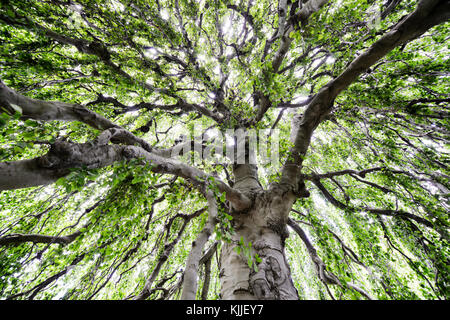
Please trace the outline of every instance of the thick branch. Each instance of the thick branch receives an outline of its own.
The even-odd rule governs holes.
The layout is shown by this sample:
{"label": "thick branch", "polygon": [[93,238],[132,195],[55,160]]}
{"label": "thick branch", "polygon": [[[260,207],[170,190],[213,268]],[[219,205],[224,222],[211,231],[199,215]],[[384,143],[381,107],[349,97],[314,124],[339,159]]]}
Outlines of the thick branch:
{"label": "thick branch", "polygon": [[110,128],[119,127],[117,125],[97,113],[93,112],[81,105],[54,101],[47,101],[30,98],[20,94],[8,87],[2,82],[0,80],[0,108],[10,113],[14,113],[15,110],[20,109],[22,114],[22,119],[31,119],[49,121],[53,120],[76,121],[80,121],[100,130],[105,130]]}
{"label": "thick branch", "polygon": [[183,283],[183,291],[181,297],[182,300],[194,300],[197,292],[197,276],[199,264],[202,257],[202,251],[211,234],[213,233],[215,224],[217,223],[217,218],[218,212],[216,200],[212,191],[208,191],[206,195],[209,209],[209,216],[206,224],[193,243],[191,250],[187,259]]}
{"label": "thick branch", "polygon": [[[137,146],[111,145],[107,143],[112,139],[123,139],[127,137],[127,132],[121,129],[112,128],[103,132],[96,140],[86,143],[74,143],[60,140],[51,145],[49,152],[45,155],[34,159],[0,163],[0,190],[6,190],[50,184],[69,173],[71,168],[82,168],[93,169],[105,167],[119,161],[127,161],[133,159],[141,159],[150,165],[151,171],[158,173],[172,174],[187,179],[202,191],[210,176],[196,168],[171,158],[166,158]],[[213,177],[220,192],[226,192],[226,199],[232,203],[235,209],[239,211],[244,210],[251,205],[251,201],[245,195],[229,186],[220,179]]]}
{"label": "thick branch", "polygon": [[301,165],[308,149],[311,139],[312,134],[317,127],[326,117],[332,109],[333,103],[338,94],[347,88],[363,73],[380,59],[395,48],[408,42],[416,38],[425,32],[430,28],[447,20],[450,16],[450,3],[445,0],[421,0],[418,4],[416,10],[404,18],[397,24],[386,34],[378,40],[368,49],[358,57],[336,78],[332,80],[319,91],[314,97],[303,114],[296,116],[292,130],[294,134],[293,142],[294,146],[290,149],[290,155],[282,170],[282,174],[281,183],[296,186],[301,179],[300,175]]}

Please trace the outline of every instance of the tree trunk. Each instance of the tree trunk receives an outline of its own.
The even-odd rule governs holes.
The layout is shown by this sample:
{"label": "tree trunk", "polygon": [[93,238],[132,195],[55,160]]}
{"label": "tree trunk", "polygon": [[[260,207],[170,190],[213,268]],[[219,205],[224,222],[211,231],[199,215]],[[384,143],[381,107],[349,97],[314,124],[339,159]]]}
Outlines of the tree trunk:
{"label": "tree trunk", "polygon": [[254,205],[247,213],[235,214],[232,221],[235,232],[232,237],[232,241],[224,244],[221,252],[220,265],[221,298],[225,300],[298,300],[298,294],[292,280],[289,266],[284,251],[285,243],[288,233],[286,228],[287,218],[294,200],[293,196],[278,189],[263,191],[257,186],[257,180],[253,178],[253,182],[248,178],[244,182],[236,183],[235,188],[248,191],[252,188],[255,199]]}

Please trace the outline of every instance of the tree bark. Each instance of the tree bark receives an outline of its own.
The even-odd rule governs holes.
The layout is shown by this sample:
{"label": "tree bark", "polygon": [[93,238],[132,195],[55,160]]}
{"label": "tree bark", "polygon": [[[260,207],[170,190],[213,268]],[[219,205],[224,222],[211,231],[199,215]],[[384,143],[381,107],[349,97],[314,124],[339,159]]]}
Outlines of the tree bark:
{"label": "tree bark", "polygon": [[234,215],[233,226],[235,231],[230,242],[225,243],[221,251],[220,266],[221,298],[225,300],[298,300],[298,294],[291,277],[290,267],[285,255],[285,240],[288,235],[286,224],[289,211],[295,199],[290,194],[278,189],[257,192],[253,207],[245,214]]}
{"label": "tree bark", "polygon": [[209,215],[205,226],[192,244],[192,247],[186,263],[186,267],[184,275],[183,285],[183,289],[181,297],[182,300],[193,300],[196,298],[197,288],[197,281],[199,264],[202,257],[202,251],[211,234],[213,233],[215,224],[217,223],[217,216],[218,212],[216,200],[212,191],[207,191],[206,196],[208,203]]}

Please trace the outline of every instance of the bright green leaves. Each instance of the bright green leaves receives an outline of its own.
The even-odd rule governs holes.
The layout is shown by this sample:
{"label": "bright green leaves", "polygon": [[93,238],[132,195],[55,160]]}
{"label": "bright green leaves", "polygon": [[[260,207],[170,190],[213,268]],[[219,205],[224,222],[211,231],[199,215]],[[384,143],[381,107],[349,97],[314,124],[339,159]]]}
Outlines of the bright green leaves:
{"label": "bright green leaves", "polygon": [[260,91],[263,95],[271,97],[272,103],[277,103],[290,94],[285,90],[289,87],[289,83],[284,76],[277,73],[272,72],[272,67],[270,62],[261,67],[261,73],[256,76],[253,81],[253,84],[257,92]]}
{"label": "bright green leaves", "polygon": [[183,16],[185,16],[187,18],[197,18],[199,13],[200,13],[200,6],[204,3],[198,3],[197,1],[191,0],[182,0],[178,2],[182,5],[183,11]]}
{"label": "bright green leaves", "polygon": [[149,187],[153,184],[158,180],[157,176],[151,170],[151,166],[145,161],[141,159],[133,159],[126,162],[120,162],[114,165],[113,170],[109,178],[112,187],[118,186],[123,183],[128,183],[131,185],[138,185],[144,187]]}
{"label": "bright green leaves", "polygon": [[[276,3],[268,1],[159,1],[129,0],[105,1],[82,0],[76,2],[10,1],[1,8],[0,39],[1,80],[16,90],[32,98],[80,103],[144,138],[157,148],[171,147],[183,127],[213,126],[213,120],[200,118],[197,112],[178,109],[139,108],[141,102],[157,106],[174,105],[181,98],[215,112],[221,107],[216,100],[219,88],[223,90],[223,103],[232,113],[220,129],[232,128],[254,118],[260,101],[254,94],[265,95],[272,105],[255,128],[270,128],[280,115],[280,164],[289,159],[291,119],[294,113],[303,113],[303,107],[286,109],[283,115],[277,105],[294,101],[295,97],[312,95],[345,68],[415,5],[416,1],[403,0],[387,18],[378,22],[377,15],[385,1],[332,1],[309,19],[309,23],[290,33],[292,43],[279,70],[287,68],[282,74],[273,72],[272,62],[282,40],[275,40],[268,51],[264,50],[278,23]],[[382,217],[362,211],[335,209],[310,182],[311,198],[299,200],[295,207],[306,233],[330,272],[336,274],[342,283],[353,282],[380,299],[432,298],[447,295],[448,271],[448,162],[448,71],[449,67],[448,28],[447,22],[414,42],[391,52],[337,98],[329,118],[317,128],[303,162],[303,174],[324,173],[347,169],[360,170],[380,166],[385,169],[365,175],[343,175],[321,180],[324,186],[339,202],[352,207],[367,207],[406,211],[430,221],[433,229],[395,216]],[[192,242],[207,220],[204,198],[188,183],[154,174],[140,159],[98,170],[76,169],[52,186],[0,193],[0,233],[40,233],[48,235],[67,235],[79,230],[82,234],[69,245],[24,244],[0,252],[0,293],[2,297],[29,289],[63,270],[79,256],[83,258],[73,270],[36,298],[126,298],[137,285],[146,282],[170,243],[178,240],[154,284],[176,283],[177,277],[169,278],[183,265]],[[42,155],[55,138],[64,138],[77,142],[87,142],[98,136],[98,132],[84,124],[20,120],[20,113],[2,110],[0,114],[0,159],[4,161],[28,159]],[[302,296],[325,299],[329,297],[303,244],[292,236],[285,241]],[[218,220],[214,239],[232,243],[253,270],[262,260],[250,243],[234,238],[233,217],[227,207],[225,194],[218,191],[213,178],[206,180],[218,202]],[[259,166],[262,186],[279,180],[279,168]],[[362,296],[344,284],[329,289],[338,299],[358,299]],[[123,108],[107,103],[88,104],[100,96],[116,98],[124,106],[137,106],[134,113],[121,114]],[[84,45],[94,43],[109,51],[105,55],[86,52]],[[43,27],[72,40],[76,46],[48,36]],[[225,177],[225,170],[203,162],[201,168]],[[199,210],[197,217],[185,225],[185,217]],[[247,39],[240,44],[238,36],[247,33]],[[245,14],[250,14],[252,23],[245,24]]]}
{"label": "bright green leaves", "polygon": [[83,168],[73,168],[68,175],[63,178],[58,179],[55,184],[58,186],[64,187],[66,193],[70,193],[76,191],[81,191],[86,185],[90,181],[95,181],[99,174],[101,170],[90,170]]}
{"label": "bright green leaves", "polygon": [[260,256],[252,249],[252,243],[250,242],[246,243],[243,238],[241,235],[241,237],[236,245],[234,249],[235,251],[238,255],[242,255],[243,257],[246,261],[249,268],[255,272],[258,272],[258,264],[262,262],[262,260]]}
{"label": "bright green leaves", "polygon": [[53,134],[56,128],[48,123],[41,123],[37,121],[29,119],[24,121],[20,120],[21,113],[17,112],[13,116],[5,113],[0,113],[0,160],[9,161],[20,159],[27,157],[31,158],[44,154],[48,149],[48,145],[55,139]]}
{"label": "bright green leaves", "polygon": [[6,126],[9,120],[18,120],[21,116],[21,112],[16,111],[13,116],[9,115],[10,114],[4,113],[4,112],[0,114],[0,128]]}
{"label": "bright green leaves", "polygon": [[8,121],[10,118],[11,117],[7,114],[5,113],[1,113],[3,114],[0,114],[0,125],[1,127],[5,126]]}
{"label": "bright green leaves", "polygon": [[234,233],[234,229],[232,223],[233,217],[229,214],[228,209],[225,202],[226,200],[226,195],[224,192],[220,192],[213,176],[209,176],[207,179],[208,183],[208,189],[212,191],[217,202],[217,216],[218,222],[215,227],[215,233],[217,240],[222,241],[229,243],[232,241],[232,237]]}

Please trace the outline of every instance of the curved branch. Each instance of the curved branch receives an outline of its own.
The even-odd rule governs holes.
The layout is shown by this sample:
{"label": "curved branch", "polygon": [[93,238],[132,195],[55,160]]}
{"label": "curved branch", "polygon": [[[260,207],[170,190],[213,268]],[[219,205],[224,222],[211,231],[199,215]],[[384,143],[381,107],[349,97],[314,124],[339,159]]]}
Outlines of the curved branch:
{"label": "curved branch", "polygon": [[433,223],[423,218],[407,212],[399,210],[387,209],[382,209],[367,207],[361,207],[359,208],[351,207],[341,202],[334,197],[325,187],[318,179],[313,179],[311,180],[322,193],[328,201],[335,206],[343,210],[362,211],[366,211],[378,215],[384,215],[402,218],[407,220],[410,219],[430,228],[434,227]]}
{"label": "curved branch", "polygon": [[338,277],[331,272],[326,269],[326,265],[318,255],[317,251],[308,238],[305,232],[301,228],[293,219],[289,218],[287,223],[297,234],[304,243],[309,254],[311,259],[315,265],[318,277],[323,282],[327,284],[332,284],[341,285],[340,281],[339,281]]}
{"label": "curved branch", "polygon": [[203,248],[212,233],[217,222],[218,210],[216,200],[212,191],[208,191],[206,195],[209,209],[209,215],[206,224],[202,230],[198,235],[195,241],[193,241],[191,250],[187,259],[183,283],[183,289],[181,297],[182,300],[194,300],[197,292],[197,275]]}
{"label": "curved branch", "polygon": [[291,156],[285,163],[282,169],[282,174],[281,183],[290,185],[296,188],[301,178],[300,173],[304,156],[308,150],[312,135],[317,126],[325,119],[331,110],[335,99],[342,91],[346,89],[362,74],[371,66],[395,48],[408,42],[418,37],[432,27],[448,20],[450,16],[450,3],[445,0],[421,0],[414,11],[405,17],[361,55],[354,59],[342,73],[319,90],[310,103],[302,115],[296,115],[295,124],[291,129],[295,138],[292,141],[294,145],[289,151]]}
{"label": "curved branch", "polygon": [[[164,249],[159,256],[158,261],[150,276],[146,281],[144,287],[140,293],[133,299],[138,300],[144,300],[148,298],[152,293],[151,287],[159,274],[162,267],[169,257],[176,244],[178,243],[188,224],[192,219],[200,215],[205,209],[202,208],[190,215],[178,214],[172,217],[169,222],[165,225],[166,233],[166,243],[164,245]],[[170,229],[173,222],[178,216],[184,219],[183,223],[180,230],[175,238],[171,242],[167,242],[167,240],[169,237]]]}
{"label": "curved branch", "polygon": [[59,140],[54,143],[46,155],[32,159],[0,163],[0,190],[6,190],[50,184],[70,173],[70,168],[82,168],[93,169],[105,167],[119,161],[128,161],[132,159],[142,159],[143,163],[150,164],[150,170],[156,173],[170,174],[187,179],[202,191],[204,191],[205,183],[210,179],[214,179],[220,192],[225,192],[227,200],[231,202],[237,211],[246,210],[251,204],[251,200],[239,191],[229,186],[219,179],[211,176],[196,168],[171,158],[166,158],[137,146],[114,145],[106,144],[112,139],[127,140],[129,136],[127,131],[121,129],[113,128],[103,132],[93,141],[85,143],[75,143]]}
{"label": "curved branch", "polygon": [[[298,235],[305,245],[309,254],[311,259],[316,267],[317,274],[320,280],[326,285],[330,284],[333,285],[343,286],[341,282],[337,276],[332,272],[327,270],[326,266],[322,259],[318,256],[317,251],[308,238],[305,232],[301,228],[293,219],[289,218],[288,220],[288,224]],[[374,300],[369,294],[355,285],[351,283],[345,283],[346,286],[360,293],[369,300]]]}

